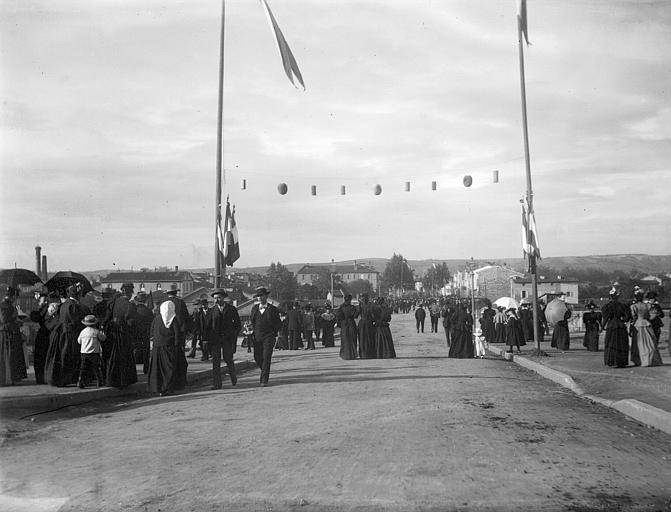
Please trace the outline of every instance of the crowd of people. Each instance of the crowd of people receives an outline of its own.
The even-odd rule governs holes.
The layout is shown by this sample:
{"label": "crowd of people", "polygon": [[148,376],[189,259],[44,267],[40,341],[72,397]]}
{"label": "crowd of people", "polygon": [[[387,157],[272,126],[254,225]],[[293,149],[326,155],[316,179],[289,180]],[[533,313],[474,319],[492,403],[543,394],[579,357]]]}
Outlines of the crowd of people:
{"label": "crowd of people", "polygon": [[[450,359],[483,357],[486,344],[503,343],[511,353],[534,340],[534,316],[531,303],[524,299],[518,307],[502,307],[485,300],[477,319],[480,327],[474,332],[474,318],[469,300],[439,298],[423,301],[378,298],[373,301],[364,293],[356,305],[349,294],[343,304],[334,311],[330,303],[315,307],[297,301],[279,309],[268,302],[268,289],[261,287],[253,295],[257,300],[247,321],[243,325],[238,312],[224,289],[212,291],[213,306],[206,298],[196,301],[191,314],[174,285],[167,293],[167,300],[156,306],[143,290],[134,295],[133,283],[125,283],[119,292],[109,289],[102,291],[102,299],[90,309],[80,301],[81,287],[74,283],[59,294],[45,291],[39,294],[38,307],[29,317],[39,325],[34,344],[35,383],[60,387],[74,385],[84,388],[90,385],[124,388],[138,381],[137,365],[146,373],[149,391],[167,395],[185,388],[188,362],[200,349],[203,361],[212,360],[213,390],[222,388],[221,362],[226,363],[232,386],[237,384],[234,356],[239,335],[261,370],[260,385],[267,386],[273,350],[314,350],[318,341],[325,347],[335,347],[336,327],[340,332],[340,356],[343,360],[396,358],[396,353],[390,327],[392,313],[414,313],[417,333],[423,333],[428,315],[432,333],[438,333],[441,320]],[[635,289],[633,304],[621,303],[619,290],[612,288],[609,301],[600,312],[592,301],[581,316],[584,327],[583,345],[587,351],[599,351],[600,334],[604,332],[604,364],[615,367],[662,365],[658,347],[664,314],[655,293]],[[17,291],[9,287],[0,306],[0,385],[11,385],[25,378],[27,374],[18,312],[14,304]],[[563,351],[570,350],[569,322],[573,313],[567,306],[562,317],[553,322],[551,346]],[[544,305],[541,301],[536,313],[537,333],[542,341],[550,333]],[[186,347],[189,334],[191,338],[190,348]]]}

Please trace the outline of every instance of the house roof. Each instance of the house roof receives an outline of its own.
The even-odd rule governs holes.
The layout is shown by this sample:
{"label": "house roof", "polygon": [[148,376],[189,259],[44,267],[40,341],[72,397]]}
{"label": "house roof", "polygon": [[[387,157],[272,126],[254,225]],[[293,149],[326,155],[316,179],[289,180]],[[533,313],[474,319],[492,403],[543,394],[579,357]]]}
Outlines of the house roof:
{"label": "house roof", "polygon": [[123,282],[127,281],[134,282],[167,282],[174,283],[194,280],[191,273],[187,271],[139,271],[137,272],[113,272],[102,278],[101,282],[106,283]]}
{"label": "house roof", "polygon": [[[558,284],[565,283],[575,284],[576,283],[580,283],[579,279],[568,277],[556,277],[538,276],[537,282],[538,284],[545,283],[554,283]],[[519,277],[516,276],[511,279],[515,283],[531,283],[531,277],[529,274]]]}

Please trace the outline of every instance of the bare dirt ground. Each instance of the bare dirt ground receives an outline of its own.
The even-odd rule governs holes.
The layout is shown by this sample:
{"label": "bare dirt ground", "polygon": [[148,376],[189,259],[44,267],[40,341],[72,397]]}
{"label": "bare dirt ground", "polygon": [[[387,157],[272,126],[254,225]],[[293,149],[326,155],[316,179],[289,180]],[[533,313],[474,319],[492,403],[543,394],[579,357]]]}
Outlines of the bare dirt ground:
{"label": "bare dirt ground", "polygon": [[173,397],[147,397],[127,402],[109,401],[4,423],[1,454],[0,510],[6,511],[275,511],[290,510],[313,511],[452,510],[671,511],[671,436],[640,425],[613,411],[586,401],[524,369],[501,359],[448,360],[443,334],[415,334],[412,315],[396,315],[392,321],[398,355],[396,360],[340,361],[337,348],[303,352],[276,352],[269,388],[258,387],[258,371],[247,372],[233,389],[227,381],[223,390],[211,392],[207,386]]}

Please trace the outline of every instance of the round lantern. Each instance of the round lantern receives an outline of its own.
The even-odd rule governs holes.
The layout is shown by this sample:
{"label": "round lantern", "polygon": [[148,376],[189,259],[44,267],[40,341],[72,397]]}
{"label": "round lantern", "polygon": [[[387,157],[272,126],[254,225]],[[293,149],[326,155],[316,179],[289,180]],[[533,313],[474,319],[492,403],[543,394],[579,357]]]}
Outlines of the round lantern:
{"label": "round lantern", "polygon": [[280,183],[277,188],[278,188],[278,192],[282,195],[284,195],[287,193],[288,189],[287,185],[284,183]]}
{"label": "round lantern", "polygon": [[472,184],[472,177],[469,175],[465,175],[463,178],[463,185],[466,187],[470,187]]}
{"label": "round lantern", "polygon": [[376,195],[380,195],[382,192],[382,188],[380,184],[376,184],[374,187],[374,194]]}

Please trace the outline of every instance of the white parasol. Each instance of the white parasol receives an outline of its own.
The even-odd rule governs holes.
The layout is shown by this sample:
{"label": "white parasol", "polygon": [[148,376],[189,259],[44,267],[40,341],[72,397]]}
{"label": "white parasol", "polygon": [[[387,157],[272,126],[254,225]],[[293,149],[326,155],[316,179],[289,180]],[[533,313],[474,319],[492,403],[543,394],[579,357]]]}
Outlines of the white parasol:
{"label": "white parasol", "polygon": [[498,307],[502,307],[506,310],[512,308],[516,309],[520,306],[519,305],[516,300],[510,297],[502,297],[498,299],[493,303]]}

